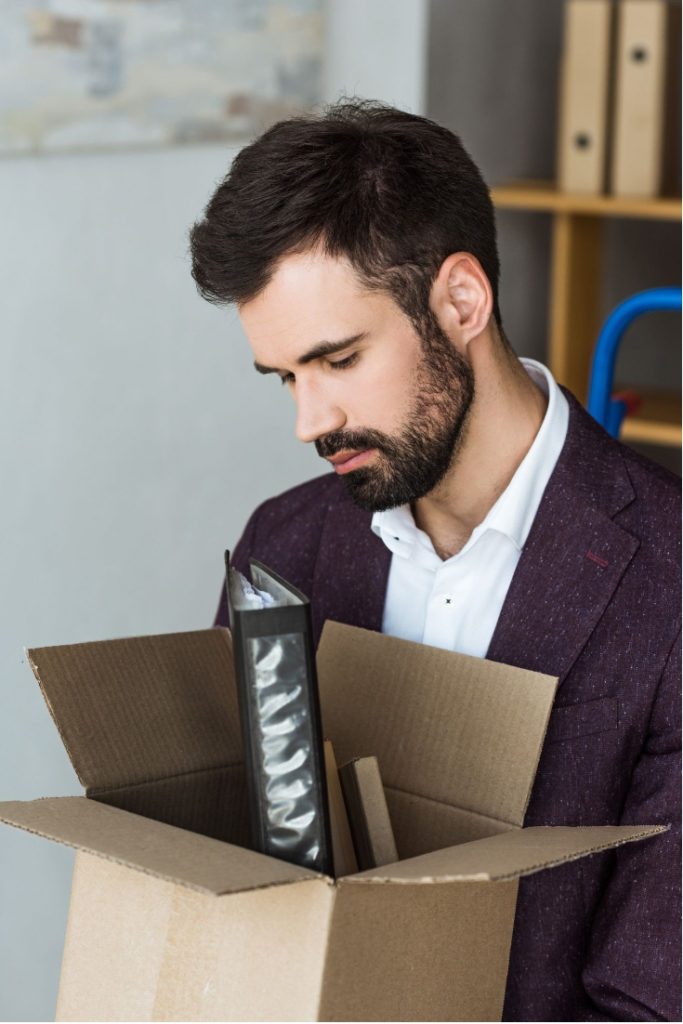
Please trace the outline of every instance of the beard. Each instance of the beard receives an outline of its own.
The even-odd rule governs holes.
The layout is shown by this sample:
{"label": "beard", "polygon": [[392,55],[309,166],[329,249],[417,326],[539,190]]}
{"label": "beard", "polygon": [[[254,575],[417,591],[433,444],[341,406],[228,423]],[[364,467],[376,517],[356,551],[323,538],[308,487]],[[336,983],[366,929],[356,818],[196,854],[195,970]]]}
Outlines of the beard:
{"label": "beard", "polygon": [[443,479],[454,462],[463,439],[474,394],[474,377],[470,364],[456,351],[430,310],[418,330],[424,351],[417,372],[413,401],[407,422],[398,435],[388,435],[374,429],[342,430],[332,432],[314,442],[320,457],[328,457],[347,449],[359,450],[378,449],[373,465],[361,467],[344,475],[343,481],[352,500],[360,507],[371,512],[382,511],[413,502],[431,492]]}

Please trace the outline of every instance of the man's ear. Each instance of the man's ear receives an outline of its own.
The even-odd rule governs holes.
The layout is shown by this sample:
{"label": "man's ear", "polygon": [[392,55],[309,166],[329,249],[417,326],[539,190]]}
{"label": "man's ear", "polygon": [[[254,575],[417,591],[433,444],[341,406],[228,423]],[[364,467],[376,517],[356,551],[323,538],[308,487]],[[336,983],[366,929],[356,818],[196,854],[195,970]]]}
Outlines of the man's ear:
{"label": "man's ear", "polygon": [[490,283],[478,260],[471,253],[459,252],[450,255],[443,263],[433,284],[430,295],[430,305],[443,331],[464,351],[471,340],[481,334],[489,323],[493,308],[493,296]]}

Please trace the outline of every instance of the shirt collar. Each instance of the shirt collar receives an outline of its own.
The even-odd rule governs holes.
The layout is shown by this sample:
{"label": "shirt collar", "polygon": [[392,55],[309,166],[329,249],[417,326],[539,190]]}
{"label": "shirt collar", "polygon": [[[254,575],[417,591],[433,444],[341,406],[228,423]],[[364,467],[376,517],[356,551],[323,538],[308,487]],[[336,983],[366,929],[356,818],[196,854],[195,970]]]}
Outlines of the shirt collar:
{"label": "shirt collar", "polygon": [[441,561],[434,550],[432,543],[428,535],[417,527],[409,503],[381,512],[374,513],[371,524],[371,528],[375,534],[379,536],[392,553],[406,558],[411,557],[427,567],[433,567],[435,563]]}
{"label": "shirt collar", "polygon": [[534,382],[547,397],[548,405],[540,428],[532,444],[507,487],[490,510],[482,524],[476,529],[483,532],[484,528],[495,529],[509,537],[519,550],[524,546],[540,503],[566,438],[569,414],[568,403],[548,369],[537,361],[524,358],[520,360]]}
{"label": "shirt collar", "polygon": [[[548,398],[548,405],[540,428],[532,444],[505,491],[501,494],[484,519],[474,530],[465,548],[469,548],[486,530],[495,530],[507,536],[519,550],[524,546],[543,495],[566,438],[569,415],[568,403],[549,370],[542,363],[523,357],[520,361],[534,382]],[[410,506],[406,505],[373,514],[371,528],[392,552],[404,557],[417,556],[420,561],[438,559],[428,535],[416,527]]]}

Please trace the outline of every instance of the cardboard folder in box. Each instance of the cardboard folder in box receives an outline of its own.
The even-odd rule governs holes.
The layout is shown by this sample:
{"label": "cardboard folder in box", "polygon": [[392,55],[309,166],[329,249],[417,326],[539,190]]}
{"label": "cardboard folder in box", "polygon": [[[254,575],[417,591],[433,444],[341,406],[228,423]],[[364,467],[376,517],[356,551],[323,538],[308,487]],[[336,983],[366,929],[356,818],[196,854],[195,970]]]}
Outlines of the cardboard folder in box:
{"label": "cardboard folder in box", "polygon": [[328,622],[319,648],[318,665],[324,726],[341,761],[372,754],[378,757],[401,859],[398,863],[335,880],[243,848],[247,836],[246,805],[230,633],[219,629],[33,650],[28,655],[87,796],[0,803],[3,821],[77,848],[57,1012],[60,1020],[500,1020],[519,877],[662,830],[654,827],[521,828],[554,696],[555,681],[545,676]]}

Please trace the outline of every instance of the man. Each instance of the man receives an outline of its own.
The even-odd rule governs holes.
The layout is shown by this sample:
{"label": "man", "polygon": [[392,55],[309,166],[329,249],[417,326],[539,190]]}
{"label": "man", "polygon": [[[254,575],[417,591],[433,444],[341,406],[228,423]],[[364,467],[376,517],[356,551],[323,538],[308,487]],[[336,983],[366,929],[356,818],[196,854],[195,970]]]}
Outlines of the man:
{"label": "man", "polygon": [[[277,124],[239,154],[191,235],[194,278],[209,301],[236,304],[260,373],[277,375],[297,402],[297,438],[314,446],[335,470],[263,504],[251,517],[233,559],[244,573],[251,555],[264,561],[311,597],[316,636],[327,618],[556,675],[560,685],[525,824],[676,823],[678,815],[678,485],[674,477],[609,438],[540,364],[517,358],[504,335],[497,297],[499,271],[493,210],[485,182],[455,135],[433,123],[378,104],[356,101]],[[677,844],[675,829],[665,835],[521,881],[505,1004],[507,1020],[679,1020]],[[224,600],[216,621],[227,622]]]}

